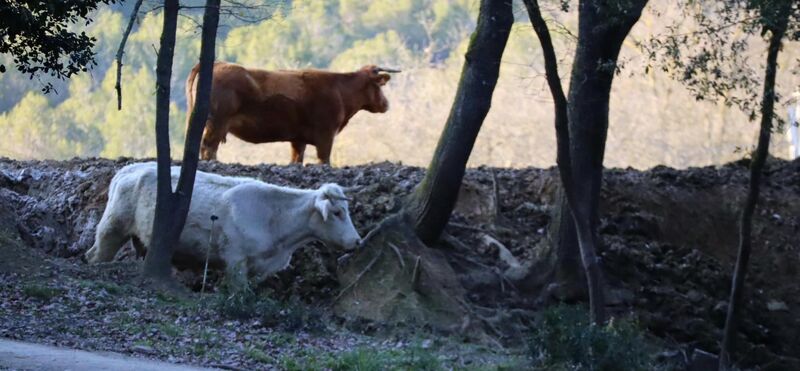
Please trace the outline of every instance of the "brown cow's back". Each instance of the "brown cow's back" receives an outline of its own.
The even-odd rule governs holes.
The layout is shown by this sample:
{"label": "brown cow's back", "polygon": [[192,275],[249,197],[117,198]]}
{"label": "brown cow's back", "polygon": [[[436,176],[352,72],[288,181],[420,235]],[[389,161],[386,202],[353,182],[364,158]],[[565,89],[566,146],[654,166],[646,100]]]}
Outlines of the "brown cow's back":
{"label": "brown cow's back", "polygon": [[[328,162],[334,136],[342,129],[357,111],[364,109],[374,112],[384,112],[388,106],[380,88],[389,78],[385,75],[380,76],[369,67],[352,73],[335,73],[316,70],[276,71],[248,68],[240,65],[216,61],[214,67],[211,96],[210,115],[204,132],[201,153],[202,159],[214,159],[219,142],[224,142],[228,131],[246,142],[259,143],[282,141],[292,141],[294,151],[293,160],[302,161],[302,152],[306,144],[316,145],[321,162]],[[187,81],[187,93],[195,93],[194,70]],[[190,95],[187,99],[188,110],[192,109],[193,102]]]}

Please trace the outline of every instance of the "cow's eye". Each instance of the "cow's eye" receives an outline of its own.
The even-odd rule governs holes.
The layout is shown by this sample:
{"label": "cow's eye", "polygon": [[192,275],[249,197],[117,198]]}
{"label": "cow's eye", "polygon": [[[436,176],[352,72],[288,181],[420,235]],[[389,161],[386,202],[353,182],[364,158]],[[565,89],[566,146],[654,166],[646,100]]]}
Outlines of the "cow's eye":
{"label": "cow's eye", "polygon": [[342,211],[340,210],[335,210],[333,213],[335,217],[340,218],[342,217]]}

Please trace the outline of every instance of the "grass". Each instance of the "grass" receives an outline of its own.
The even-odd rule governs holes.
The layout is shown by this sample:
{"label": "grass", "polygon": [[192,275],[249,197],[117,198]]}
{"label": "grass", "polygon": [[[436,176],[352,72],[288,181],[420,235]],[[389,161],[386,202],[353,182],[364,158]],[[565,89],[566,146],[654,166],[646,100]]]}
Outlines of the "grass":
{"label": "grass", "polygon": [[251,283],[235,286],[227,282],[223,282],[214,300],[214,306],[223,317],[242,320],[258,318],[264,326],[289,331],[296,331],[302,329],[313,332],[322,332],[325,328],[322,318],[322,312],[315,308],[311,308],[299,302],[282,302],[271,298],[262,293],[256,292]]}
{"label": "grass", "polygon": [[267,340],[271,346],[277,347],[281,347],[293,344],[295,342],[295,338],[293,335],[281,332],[276,332],[267,335]]}
{"label": "grass", "polygon": [[588,313],[583,307],[560,305],[546,309],[540,322],[530,340],[529,347],[536,368],[546,370],[592,370],[603,371],[626,370],[650,370],[658,368],[652,360],[653,347],[649,345],[635,321],[627,319],[613,319],[607,325],[599,326],[590,324]]}
{"label": "grass", "polygon": [[400,370],[415,370],[428,371],[445,369],[435,354],[428,350],[416,347],[397,350],[374,350],[366,347],[362,347],[346,352],[341,353],[321,352],[316,352],[312,350],[301,351],[291,356],[283,357],[280,361],[280,368],[291,371],[312,370],[355,371]]}
{"label": "grass", "polygon": [[61,295],[63,293],[63,289],[55,288],[39,284],[31,283],[32,284],[27,284],[22,287],[22,293],[27,297],[39,300],[45,301],[49,301],[54,298]]}
{"label": "grass", "polygon": [[156,325],[155,324],[155,328],[161,333],[170,337],[177,337],[183,334],[183,332],[181,328],[171,323],[167,322],[163,322]]}
{"label": "grass", "polygon": [[124,293],[125,289],[121,286],[115,283],[111,282],[102,281],[84,280],[79,280],[79,285],[87,288],[103,290],[112,295],[119,295]]}
{"label": "grass", "polygon": [[274,362],[274,359],[264,352],[256,347],[249,347],[245,352],[246,356],[252,359],[257,362],[270,364]]}

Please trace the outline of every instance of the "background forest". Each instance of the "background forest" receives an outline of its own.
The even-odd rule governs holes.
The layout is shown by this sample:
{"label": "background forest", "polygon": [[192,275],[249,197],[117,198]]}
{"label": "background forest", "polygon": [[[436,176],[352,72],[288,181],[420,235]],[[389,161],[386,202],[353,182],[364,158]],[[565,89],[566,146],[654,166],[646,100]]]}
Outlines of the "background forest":
{"label": "background forest", "polygon": [[[271,69],[314,67],[348,72],[368,63],[403,69],[384,89],[392,108],[385,114],[359,113],[336,140],[332,158],[334,166],[387,160],[420,166],[428,163],[451,105],[466,45],[477,15],[478,0],[334,0],[330,1],[282,0],[257,9],[231,8],[223,19],[217,46],[217,59]],[[130,3],[100,9],[85,31],[96,38],[97,65],[89,72],[54,84],[57,92],[41,94],[42,81],[32,80],[11,68],[0,76],[0,127],[6,139],[0,144],[0,156],[22,159],[86,157],[153,157],[155,153],[155,60],[162,19],[156,3],[147,3],[127,43],[123,74],[123,110],[116,110],[114,57],[131,9]],[[660,35],[672,20],[681,18],[679,8],[669,8],[667,2],[652,2],[625,43],[620,59],[622,66],[612,92],[610,126],[605,165],[646,168],[661,164],[678,167],[718,164],[739,158],[753,146],[758,128],[744,113],[715,101],[698,101],[660,68],[645,68],[648,61],[638,43]],[[552,103],[545,81],[540,48],[521,3],[515,3],[516,19],[489,114],[477,140],[469,164],[503,166],[551,166],[556,162]],[[198,57],[200,45],[198,18],[180,17],[173,75],[171,138],[174,154],[179,154],[183,143],[185,114],[184,80]],[[250,145],[230,136],[219,152],[219,161],[249,163],[288,163],[289,144]],[[545,10],[561,57],[570,61],[575,40],[576,12],[564,13],[554,4]],[[786,67],[778,77],[779,92],[785,97],[800,84],[797,68],[800,51],[796,44],[787,43],[778,63]],[[772,154],[783,157],[789,150],[783,134],[774,140]],[[10,57],[0,55],[0,64],[14,66]],[[760,71],[759,58],[753,58],[753,69]],[[751,50],[756,57],[764,50]],[[315,158],[312,148],[306,158]],[[751,43],[762,49],[764,43]]]}

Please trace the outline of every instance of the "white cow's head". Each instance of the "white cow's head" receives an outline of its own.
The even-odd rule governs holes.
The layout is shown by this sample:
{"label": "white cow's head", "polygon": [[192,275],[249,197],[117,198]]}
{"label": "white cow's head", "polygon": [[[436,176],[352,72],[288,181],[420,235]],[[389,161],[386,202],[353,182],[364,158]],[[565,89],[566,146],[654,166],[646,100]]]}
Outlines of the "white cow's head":
{"label": "white cow's head", "polygon": [[349,213],[347,199],[341,187],[335,184],[324,184],[315,192],[314,211],[314,216],[311,220],[311,228],[316,238],[327,244],[337,245],[347,250],[351,250],[357,247],[361,243],[361,239],[352,222]]}

